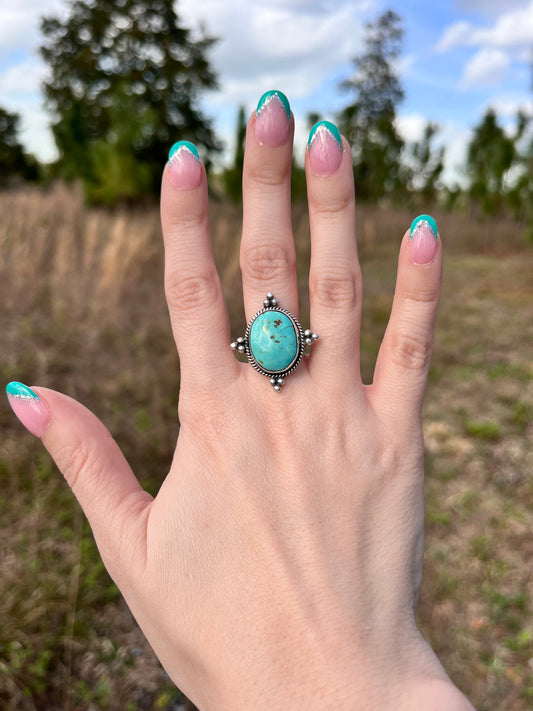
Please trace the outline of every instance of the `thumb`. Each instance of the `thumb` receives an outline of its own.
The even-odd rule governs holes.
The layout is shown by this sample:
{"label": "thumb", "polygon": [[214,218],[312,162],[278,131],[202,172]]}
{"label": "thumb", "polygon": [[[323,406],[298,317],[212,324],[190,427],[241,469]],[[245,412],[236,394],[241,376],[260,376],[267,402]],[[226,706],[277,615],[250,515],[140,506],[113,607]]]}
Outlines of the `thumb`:
{"label": "thumb", "polygon": [[6,388],[9,403],[22,424],[33,434],[40,438],[75,494],[88,519],[104,562],[114,577],[124,565],[144,559],[146,540],[146,518],[149,513],[152,497],[143,490],[116,443],[105,426],[84,406],[63,394],[44,388],[31,389],[21,383],[11,382]]}

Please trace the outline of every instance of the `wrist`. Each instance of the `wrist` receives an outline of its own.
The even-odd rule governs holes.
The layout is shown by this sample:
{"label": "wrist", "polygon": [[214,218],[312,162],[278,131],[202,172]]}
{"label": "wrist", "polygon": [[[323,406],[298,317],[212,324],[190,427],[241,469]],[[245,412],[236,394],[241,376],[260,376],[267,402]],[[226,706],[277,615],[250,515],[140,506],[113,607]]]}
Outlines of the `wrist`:
{"label": "wrist", "polygon": [[403,694],[401,704],[396,706],[397,711],[417,711],[421,708],[425,711],[475,711],[474,707],[470,702],[452,682],[447,678],[422,678],[413,683]]}
{"label": "wrist", "polygon": [[229,675],[205,704],[198,706],[203,711],[275,711],[343,711],[457,711],[475,711],[472,705],[450,680],[434,653],[417,631],[416,635],[400,644],[397,639],[377,648],[372,643],[363,654],[359,645],[356,651],[338,643],[336,647],[324,644],[318,653],[303,655],[299,646],[294,654],[265,656],[260,671],[253,665],[228,684],[233,675]]}

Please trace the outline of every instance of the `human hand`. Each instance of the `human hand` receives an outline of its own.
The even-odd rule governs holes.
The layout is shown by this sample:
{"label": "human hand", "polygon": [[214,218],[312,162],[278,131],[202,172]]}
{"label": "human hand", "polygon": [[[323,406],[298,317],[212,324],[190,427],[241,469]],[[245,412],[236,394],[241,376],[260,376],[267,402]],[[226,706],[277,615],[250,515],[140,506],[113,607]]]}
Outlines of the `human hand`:
{"label": "human hand", "polygon": [[[105,564],[169,675],[202,711],[282,709],[472,709],[448,678],[415,626],[415,608],[421,578],[423,535],[423,446],[420,416],[441,279],[441,242],[426,219],[405,234],[400,249],[397,284],[391,316],[378,357],[373,385],[363,386],[358,368],[362,286],[355,239],[355,206],[350,148],[332,126],[324,123],[314,134],[306,155],[312,254],[309,279],[311,326],[321,337],[278,393],[247,364],[238,363],[228,346],[232,339],[226,309],[210,246],[206,174],[192,146],[180,145],[164,171],[161,202],[167,302],[182,369],[179,408],[181,428],[171,469],[155,499],[144,492],[106,428],[79,403],[48,389],[11,386],[10,402],[22,422],[42,440],[68,481],[88,517]],[[282,307],[298,314],[294,245],[291,232],[290,190],[293,120],[279,95],[266,99],[248,124],[244,171],[241,258],[246,319],[260,308],[266,293],[272,290]]]}

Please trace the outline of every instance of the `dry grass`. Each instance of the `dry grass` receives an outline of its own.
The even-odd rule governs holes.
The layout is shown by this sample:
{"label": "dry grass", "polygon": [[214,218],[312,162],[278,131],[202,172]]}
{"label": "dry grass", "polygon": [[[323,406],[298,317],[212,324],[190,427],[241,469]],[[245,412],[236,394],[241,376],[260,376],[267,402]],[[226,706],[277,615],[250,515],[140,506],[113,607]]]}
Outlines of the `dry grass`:
{"label": "dry grass", "polygon": [[[531,254],[517,225],[504,222],[478,224],[462,215],[436,214],[446,251],[445,284],[425,413],[427,460],[427,535],[425,575],[419,612],[421,625],[456,682],[470,694],[479,711],[526,711],[533,698],[531,586],[533,482],[530,450],[533,402],[530,345],[533,340]],[[157,211],[108,213],[84,208],[78,195],[58,186],[51,191],[0,194],[2,377],[57,388],[81,400],[105,421],[149,490],[155,491],[168,467],[177,433],[176,406],[179,377],[162,288],[163,255]],[[3,437],[0,443],[1,509],[0,556],[0,705],[8,711],[176,709],[181,697],[163,673],[102,566],[78,506],[38,442],[22,431],[5,402],[0,409]],[[390,307],[399,239],[413,216],[407,211],[361,207],[358,214],[358,234],[365,285],[362,362],[365,379],[371,380],[374,360]],[[212,207],[215,253],[236,332],[243,323],[238,264],[239,210],[217,202]],[[293,220],[299,258],[300,291],[305,318],[308,220],[304,206],[295,207]]]}

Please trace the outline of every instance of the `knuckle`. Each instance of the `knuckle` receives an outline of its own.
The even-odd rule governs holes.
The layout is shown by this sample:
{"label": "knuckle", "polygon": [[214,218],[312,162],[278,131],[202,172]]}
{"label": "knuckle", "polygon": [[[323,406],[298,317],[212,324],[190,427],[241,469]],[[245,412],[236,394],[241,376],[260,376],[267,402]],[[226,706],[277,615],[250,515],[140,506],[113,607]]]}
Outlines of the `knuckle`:
{"label": "knuckle", "polygon": [[431,357],[432,345],[432,335],[423,335],[399,333],[392,336],[391,352],[391,356],[394,363],[407,370],[422,373],[427,369]]}
{"label": "knuckle", "polygon": [[168,306],[172,310],[179,313],[187,313],[199,308],[208,308],[216,302],[220,294],[219,282],[215,272],[197,273],[193,274],[175,270],[167,275],[165,281],[165,289]]}
{"label": "knuckle", "polygon": [[[120,504],[120,515],[114,514],[115,523],[112,535],[105,538],[99,537],[98,543],[100,552],[106,567],[111,573],[115,580],[121,572],[120,568],[126,563],[136,564],[137,567],[145,561],[146,555],[144,533],[150,511],[148,503],[148,496],[139,497],[136,491],[125,496]],[[132,520],[136,522],[136,526],[131,525]],[[116,565],[121,562],[122,566]]]}
{"label": "knuckle", "polygon": [[319,216],[324,216],[325,218],[334,217],[338,215],[354,209],[354,199],[353,192],[342,193],[327,195],[325,200],[316,200],[313,206],[315,213]]}
{"label": "knuckle", "polygon": [[295,260],[294,256],[290,256],[286,248],[279,245],[263,245],[250,247],[243,251],[241,259],[241,267],[244,277],[251,281],[265,282],[266,281],[272,282],[277,280],[281,281],[289,279],[294,270],[295,264]]}
{"label": "knuckle", "polygon": [[312,276],[309,286],[311,299],[324,307],[335,309],[341,308],[348,309],[354,308],[357,303],[357,288],[358,276],[355,270],[340,270],[337,272],[329,272],[322,271]]}
{"label": "knuckle", "polygon": [[170,231],[170,235],[172,239],[176,239],[181,235],[191,232],[195,234],[200,230],[207,232],[209,229],[209,217],[206,211],[205,204],[201,202],[190,201],[186,208],[171,218],[168,224]]}
{"label": "knuckle", "polygon": [[438,303],[440,295],[440,289],[437,287],[429,287],[427,288],[421,288],[414,290],[406,290],[403,294],[403,300],[407,308],[416,308],[420,305],[428,304],[431,305]]}
{"label": "knuckle", "polygon": [[102,477],[103,471],[103,466],[100,458],[95,449],[91,447],[86,443],[81,441],[66,443],[57,454],[57,458],[58,464],[64,476],[72,490],[76,493],[82,481],[85,487],[88,484],[91,489],[97,490],[98,484]]}
{"label": "knuckle", "polygon": [[258,187],[264,190],[272,188],[277,189],[283,186],[288,182],[290,170],[290,163],[286,166],[269,166],[264,163],[263,163],[248,168],[248,173],[246,177],[251,179]]}

